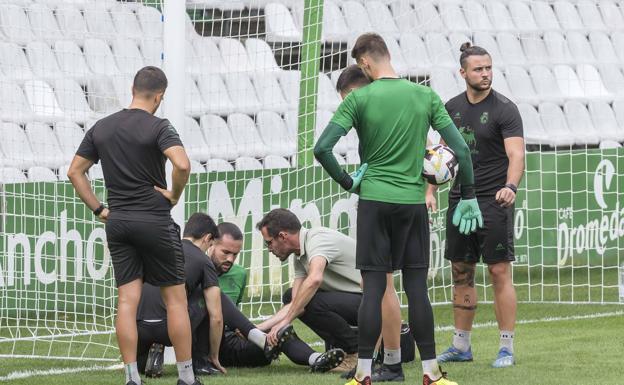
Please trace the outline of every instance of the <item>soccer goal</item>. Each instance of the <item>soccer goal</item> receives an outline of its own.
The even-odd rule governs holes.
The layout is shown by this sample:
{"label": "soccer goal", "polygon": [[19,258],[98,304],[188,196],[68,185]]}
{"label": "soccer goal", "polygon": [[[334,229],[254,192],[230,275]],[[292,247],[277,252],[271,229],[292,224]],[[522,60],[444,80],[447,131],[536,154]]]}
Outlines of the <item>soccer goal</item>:
{"label": "soccer goal", "polygon": [[[66,179],[68,165],[85,132],[98,118],[129,105],[133,73],[145,64],[164,67],[171,82],[159,115],[172,120],[192,160],[192,176],[174,218],[181,223],[195,211],[207,212],[218,221],[234,221],[245,233],[244,248],[237,261],[248,271],[249,280],[242,310],[255,320],[269,315],[278,307],[294,271],[267,252],[254,225],[272,208],[283,207],[294,211],[306,226],[328,225],[355,237],[357,196],[342,191],[313,160],[312,146],[341,101],[334,85],[341,70],[353,62],[349,52],[358,34],[372,30],[384,36],[399,75],[434,88],[445,101],[466,88],[458,72],[459,44],[469,40],[488,49],[494,60],[494,88],[517,103],[523,118],[527,145],[526,172],[516,202],[515,225],[516,261],[513,272],[520,302],[614,303],[624,300],[617,281],[624,268],[624,202],[620,202],[624,183],[624,152],[618,143],[624,141],[624,103],[618,101],[610,79],[620,71],[599,48],[617,39],[603,32],[578,36],[574,25],[552,24],[565,9],[555,9],[546,2],[471,2],[271,0],[211,1],[206,0],[129,2],[108,0],[9,2],[0,6],[0,113],[1,122],[0,357],[35,357],[119,361],[114,332],[115,288],[103,225],[95,221]],[[434,303],[447,303],[452,299],[449,263],[444,260],[447,185],[438,192],[439,211],[431,215],[430,296]],[[353,129],[335,148],[338,160],[350,172],[359,165],[358,139]],[[479,269],[478,284],[480,300],[493,299],[485,267]],[[595,60],[578,61],[570,44],[589,44]],[[105,199],[101,168],[96,165],[89,173],[99,198]],[[574,12],[582,13],[570,0]],[[610,44],[615,60],[621,61]]]}

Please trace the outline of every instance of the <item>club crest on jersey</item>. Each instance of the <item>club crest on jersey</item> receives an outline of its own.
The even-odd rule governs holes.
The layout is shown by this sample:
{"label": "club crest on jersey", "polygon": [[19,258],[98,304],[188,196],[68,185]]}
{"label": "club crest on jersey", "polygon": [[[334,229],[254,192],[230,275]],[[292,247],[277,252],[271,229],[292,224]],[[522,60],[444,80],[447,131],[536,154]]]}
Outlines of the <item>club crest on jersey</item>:
{"label": "club crest on jersey", "polygon": [[465,141],[469,146],[473,146],[476,144],[476,140],[474,131],[469,128],[471,127],[467,127],[461,126],[459,129],[460,134],[461,134]]}
{"label": "club crest on jersey", "polygon": [[486,124],[488,122],[489,118],[489,113],[487,112],[483,112],[480,118],[480,122],[483,124]]}

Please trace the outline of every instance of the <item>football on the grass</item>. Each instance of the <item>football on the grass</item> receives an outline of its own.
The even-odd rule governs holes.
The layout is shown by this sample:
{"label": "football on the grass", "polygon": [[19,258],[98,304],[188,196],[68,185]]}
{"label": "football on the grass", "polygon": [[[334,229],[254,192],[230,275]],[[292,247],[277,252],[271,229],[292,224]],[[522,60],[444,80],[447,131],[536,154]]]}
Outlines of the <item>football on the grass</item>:
{"label": "football on the grass", "polygon": [[459,166],[454,153],[449,147],[441,144],[437,144],[426,148],[423,169],[423,176],[429,184],[440,185],[444,184],[455,178],[458,172]]}

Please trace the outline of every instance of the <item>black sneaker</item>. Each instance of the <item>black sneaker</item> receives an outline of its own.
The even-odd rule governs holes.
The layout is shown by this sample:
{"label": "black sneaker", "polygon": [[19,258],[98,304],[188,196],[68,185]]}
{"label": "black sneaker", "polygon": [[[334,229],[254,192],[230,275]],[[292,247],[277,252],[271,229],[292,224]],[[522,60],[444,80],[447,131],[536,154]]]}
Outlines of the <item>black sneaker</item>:
{"label": "black sneaker", "polygon": [[180,379],[178,379],[177,384],[178,385],[203,385],[203,383],[197,378],[195,378],[195,381],[191,384],[187,384],[183,381]]}
{"label": "black sneaker", "polygon": [[164,351],[164,345],[156,343],[153,343],[149,351],[145,368],[145,374],[147,377],[154,378],[161,377],[163,373]]}
{"label": "black sneaker", "polygon": [[264,353],[267,360],[272,361],[278,358],[279,354],[281,353],[281,349],[284,343],[293,338],[295,334],[293,326],[289,324],[280,329],[277,334],[278,342],[275,346],[270,346],[267,341],[264,348]]}
{"label": "black sneaker", "polygon": [[202,365],[198,365],[193,367],[195,376],[196,375],[201,376],[214,375],[221,374],[221,371],[216,368],[209,362],[206,363]]}
{"label": "black sneaker", "polygon": [[346,354],[342,349],[337,348],[331,349],[321,354],[310,367],[310,371],[314,373],[324,373],[340,365],[341,362],[343,361]]}
{"label": "black sneaker", "polygon": [[373,383],[378,382],[403,382],[405,379],[401,364],[390,365],[382,364],[382,366],[372,374],[371,378]]}

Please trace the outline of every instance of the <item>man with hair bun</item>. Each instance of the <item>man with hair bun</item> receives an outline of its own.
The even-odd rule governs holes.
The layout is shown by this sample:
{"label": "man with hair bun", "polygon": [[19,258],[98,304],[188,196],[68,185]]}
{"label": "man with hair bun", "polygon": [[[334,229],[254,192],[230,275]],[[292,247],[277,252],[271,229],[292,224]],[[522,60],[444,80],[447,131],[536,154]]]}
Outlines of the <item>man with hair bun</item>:
{"label": "man with hair bun", "polygon": [[[453,294],[453,306],[455,329],[452,345],[437,358],[441,362],[473,361],[470,337],[477,304],[477,292],[475,288],[475,276],[476,264],[480,259],[487,264],[494,291],[494,308],[500,331],[499,353],[491,365],[496,368],[514,366],[513,346],[514,328],[516,317],[516,296],[511,274],[511,262],[515,260],[513,243],[514,205],[517,189],[524,171],[524,144],[522,120],[516,105],[505,96],[492,89],[492,58],[486,50],[468,42],[461,45],[460,72],[466,83],[466,91],[446,102],[446,108],[470,149],[474,170],[475,192],[484,220],[484,227],[469,235],[462,234],[453,226],[448,225],[451,221],[451,215],[459,200],[459,187],[456,182],[449,195],[449,209],[447,215],[445,258],[452,262]],[[437,186],[430,186],[428,190],[428,201],[432,199]]]}

